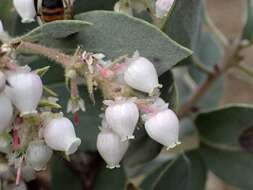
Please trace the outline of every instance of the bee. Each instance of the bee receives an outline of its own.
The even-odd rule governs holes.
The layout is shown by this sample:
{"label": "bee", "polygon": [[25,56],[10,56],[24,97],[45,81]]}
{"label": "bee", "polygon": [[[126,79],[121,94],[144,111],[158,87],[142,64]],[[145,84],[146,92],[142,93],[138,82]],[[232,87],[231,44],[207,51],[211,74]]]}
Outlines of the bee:
{"label": "bee", "polygon": [[34,0],[35,7],[39,20],[43,23],[51,22],[57,20],[73,19],[73,5],[74,1],[72,0]]}

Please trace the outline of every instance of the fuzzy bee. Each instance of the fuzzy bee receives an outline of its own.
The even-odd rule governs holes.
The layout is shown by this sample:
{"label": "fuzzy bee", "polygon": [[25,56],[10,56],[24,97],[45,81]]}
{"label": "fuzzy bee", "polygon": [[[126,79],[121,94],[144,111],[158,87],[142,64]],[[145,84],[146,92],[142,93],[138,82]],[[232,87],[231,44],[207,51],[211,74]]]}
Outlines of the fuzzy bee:
{"label": "fuzzy bee", "polygon": [[73,6],[74,0],[34,0],[34,2],[38,18],[43,23],[51,22],[57,20],[72,19],[73,17]]}

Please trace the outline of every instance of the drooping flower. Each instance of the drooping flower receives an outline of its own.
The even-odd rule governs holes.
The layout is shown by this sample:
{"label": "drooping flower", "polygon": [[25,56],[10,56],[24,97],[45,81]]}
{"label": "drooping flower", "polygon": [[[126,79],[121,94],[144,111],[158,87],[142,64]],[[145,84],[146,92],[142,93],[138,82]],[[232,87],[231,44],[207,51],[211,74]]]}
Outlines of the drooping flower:
{"label": "drooping flower", "polygon": [[6,93],[0,93],[0,133],[7,129],[9,127],[13,114],[13,107],[10,100],[5,94]]}
{"label": "drooping flower", "polygon": [[23,116],[25,115],[37,113],[36,109],[41,98],[42,97],[43,87],[42,81],[38,75],[32,72],[25,70],[20,70],[16,71],[12,71],[8,72],[7,76],[7,80],[9,84],[9,85],[6,89],[8,96],[11,98],[12,102],[21,113],[20,115]]}
{"label": "drooping flower", "polygon": [[55,150],[62,151],[63,151],[68,155],[72,154],[77,151],[78,148],[82,141],[78,138],[76,136],[73,124],[72,123],[68,118],[62,117],[61,117],[50,120],[45,127],[44,132],[43,132],[46,144],[51,148]]}
{"label": "drooping flower", "polygon": [[97,147],[98,151],[107,164],[107,168],[112,169],[121,167],[120,166],[120,164],[119,164],[127,150],[129,145],[128,141],[122,142],[117,134],[109,128],[102,128],[100,133],[98,134],[97,141]]}
{"label": "drooping flower", "polygon": [[29,23],[35,21],[34,18],[36,16],[36,12],[34,2],[34,0],[13,0],[13,3],[15,8],[17,12],[20,16],[22,19],[21,23]]}
{"label": "drooping flower", "polygon": [[174,0],[157,0],[155,5],[156,9],[156,15],[158,18],[162,18],[166,16],[170,10],[173,4]]}
{"label": "drooping flower", "polygon": [[147,93],[149,93],[149,96],[153,94],[155,89],[161,87],[158,80],[158,75],[156,70],[154,66],[149,60],[144,57],[137,56],[129,60],[129,64],[124,74],[124,79],[127,84],[134,89]]}
{"label": "drooping flower", "polygon": [[109,125],[112,129],[115,132],[119,135],[122,141],[124,141],[130,139],[134,139],[134,138],[133,134],[139,118],[139,112],[138,108],[135,103],[132,102],[132,100],[127,100],[123,98],[120,98],[115,100],[112,104],[108,106],[105,112],[106,121],[107,121]]}
{"label": "drooping flower", "polygon": [[30,143],[27,149],[26,154],[26,161],[35,169],[33,170],[40,171],[46,169],[46,166],[51,157],[53,153],[53,152],[44,142],[40,140],[41,141],[35,141]]}
{"label": "drooping flower", "polygon": [[150,116],[145,123],[145,128],[148,134],[152,139],[165,146],[169,149],[173,148],[179,144],[181,143],[178,141],[179,135],[179,120],[175,113],[171,110],[170,109],[166,109],[159,112],[155,114],[151,114]]}

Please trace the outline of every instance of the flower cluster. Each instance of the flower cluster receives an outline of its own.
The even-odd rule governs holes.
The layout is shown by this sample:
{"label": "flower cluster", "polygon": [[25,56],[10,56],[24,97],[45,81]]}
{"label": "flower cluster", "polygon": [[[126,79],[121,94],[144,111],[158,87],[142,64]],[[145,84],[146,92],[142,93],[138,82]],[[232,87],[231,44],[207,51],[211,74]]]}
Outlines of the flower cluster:
{"label": "flower cluster", "polygon": [[[43,84],[38,71],[33,71],[27,66],[22,67],[15,65],[15,67],[11,68],[1,63],[0,68],[0,152],[2,153],[0,157],[0,169],[1,167],[1,163],[5,163],[7,168],[5,174],[8,170],[11,174],[12,166],[16,169],[16,184],[20,184],[22,187],[21,175],[24,181],[26,172],[22,171],[28,167],[32,171],[37,171],[44,170],[54,151],[63,151],[67,156],[76,152],[82,141],[76,136],[73,124],[68,118],[64,117],[58,108],[60,107],[44,90]],[[3,177],[2,170],[0,171],[0,176]],[[10,178],[9,174],[6,178]]]}
{"label": "flower cluster", "polygon": [[135,130],[138,122],[142,122],[144,125],[147,133],[152,139],[165,146],[170,149],[181,143],[178,141],[179,131],[179,121],[176,115],[159,96],[159,89],[163,86],[159,84],[158,75],[154,66],[147,58],[139,56],[138,52],[131,58],[127,58],[121,63],[113,65],[109,68],[103,68],[104,72],[109,73],[114,73],[109,76],[101,73],[101,76],[112,82],[115,81],[118,85],[118,91],[123,86],[127,86],[132,89],[133,92],[125,96],[121,93],[115,93],[111,95],[112,99],[103,101],[106,107],[102,122],[101,131],[98,135],[97,140],[97,149],[107,164],[107,167],[111,169],[120,167],[119,164],[128,148],[130,141],[134,139]]}

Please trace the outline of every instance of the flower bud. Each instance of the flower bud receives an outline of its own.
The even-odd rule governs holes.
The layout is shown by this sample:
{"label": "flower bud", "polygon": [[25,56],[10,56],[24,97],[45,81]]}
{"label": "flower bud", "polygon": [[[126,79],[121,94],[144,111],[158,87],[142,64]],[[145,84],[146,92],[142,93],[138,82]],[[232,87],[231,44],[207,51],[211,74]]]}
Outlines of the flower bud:
{"label": "flower bud", "polygon": [[133,134],[139,118],[139,113],[138,108],[135,103],[134,103],[129,100],[116,100],[116,101],[111,104],[113,105],[109,105],[106,110],[105,113],[106,120],[113,131],[119,135],[122,141],[124,141],[130,139],[134,139],[134,138]]}
{"label": "flower bud", "polygon": [[98,151],[107,164],[107,168],[112,169],[121,167],[120,166],[120,164],[119,164],[127,150],[129,145],[128,141],[123,142],[121,141],[119,136],[109,128],[102,128],[101,132],[98,134],[97,141],[97,147]]}
{"label": "flower bud", "polygon": [[44,130],[44,136],[46,144],[51,148],[58,151],[65,151],[66,155],[68,155],[72,154],[77,151],[78,148],[82,141],[78,138],[76,136],[73,124],[72,123],[68,118],[62,117],[58,117],[60,118],[51,119],[53,120],[49,121]]}
{"label": "flower bud", "polygon": [[21,23],[29,23],[35,21],[34,18],[36,14],[35,6],[34,4],[34,0],[13,0],[13,3],[16,10],[22,19]]}
{"label": "flower bud", "polygon": [[181,142],[178,141],[179,135],[179,122],[178,118],[175,113],[171,110],[170,109],[166,109],[166,110],[161,111],[154,115],[151,115],[149,119],[145,122],[145,128],[148,134],[152,139],[165,146],[169,149],[173,148]]}
{"label": "flower bud", "polygon": [[6,129],[9,127],[13,114],[13,109],[10,99],[3,93],[1,93],[0,96],[0,133],[1,133]]}
{"label": "flower bud", "polygon": [[7,75],[7,80],[10,85],[11,86],[6,87],[7,91],[7,93],[18,110],[21,112],[21,116],[22,116],[30,114],[37,113],[36,109],[41,98],[42,97],[43,87],[42,81],[38,75],[32,72],[22,71],[17,71],[15,72],[9,72]]}
{"label": "flower bud", "polygon": [[26,161],[35,169],[33,170],[40,171],[46,169],[46,166],[51,157],[53,153],[51,149],[42,141],[36,141],[29,144],[26,154]]}
{"label": "flower bud", "polygon": [[171,8],[173,4],[174,0],[157,0],[156,3],[155,8],[156,6],[156,15],[158,18],[162,18],[167,15]]}
{"label": "flower bud", "polygon": [[130,63],[124,74],[124,79],[127,84],[131,87],[137,90],[148,93],[151,95],[157,87],[161,87],[161,86],[158,81],[158,75],[154,66],[149,60],[143,57],[136,57],[138,58],[133,58],[130,62]]}
{"label": "flower bud", "polygon": [[[4,90],[6,81],[4,73],[1,71],[0,72],[0,93]],[[0,34],[1,32],[1,22],[0,24]]]}

